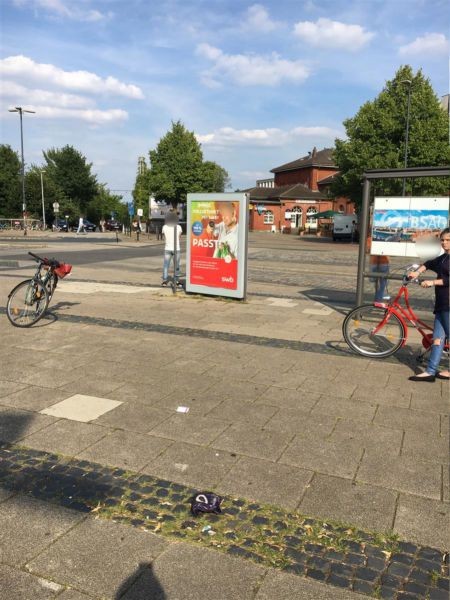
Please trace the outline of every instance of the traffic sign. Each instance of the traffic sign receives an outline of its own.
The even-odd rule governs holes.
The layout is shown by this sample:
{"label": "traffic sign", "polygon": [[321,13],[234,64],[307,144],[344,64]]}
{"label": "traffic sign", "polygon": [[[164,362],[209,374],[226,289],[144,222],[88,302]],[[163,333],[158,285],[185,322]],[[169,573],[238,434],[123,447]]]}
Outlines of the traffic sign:
{"label": "traffic sign", "polygon": [[130,202],[128,205],[128,212],[129,216],[134,216],[135,212],[133,203]]}
{"label": "traffic sign", "polygon": [[53,205],[53,207],[54,213],[58,213],[59,211],[59,206],[60,206],[58,202],[54,202]]}
{"label": "traffic sign", "polygon": [[143,215],[143,210],[142,208],[138,208],[137,211],[137,216],[142,217]]}

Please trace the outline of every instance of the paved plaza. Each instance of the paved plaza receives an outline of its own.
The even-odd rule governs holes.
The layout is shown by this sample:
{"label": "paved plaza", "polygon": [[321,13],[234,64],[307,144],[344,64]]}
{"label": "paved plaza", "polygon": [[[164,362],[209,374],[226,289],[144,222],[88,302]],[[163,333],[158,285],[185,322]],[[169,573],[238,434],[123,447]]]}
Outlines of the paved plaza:
{"label": "paved plaza", "polygon": [[[248,299],[244,302],[196,296],[160,288],[162,243],[144,236],[138,247],[133,239],[95,236],[80,240],[58,237],[27,240],[0,238],[0,600],[83,599],[287,599],[427,598],[448,598],[448,383],[419,384],[408,381],[416,366],[419,338],[414,334],[398,356],[379,361],[353,355],[342,339],[341,325],[355,294],[357,246],[268,234],[250,235]],[[71,276],[59,284],[46,318],[30,329],[12,328],[3,312],[9,290],[33,271],[26,249],[71,262],[71,253],[78,258]],[[196,490],[211,490],[224,497],[224,516],[191,518],[188,500]],[[432,301],[418,289],[411,292],[427,319],[431,319]]]}

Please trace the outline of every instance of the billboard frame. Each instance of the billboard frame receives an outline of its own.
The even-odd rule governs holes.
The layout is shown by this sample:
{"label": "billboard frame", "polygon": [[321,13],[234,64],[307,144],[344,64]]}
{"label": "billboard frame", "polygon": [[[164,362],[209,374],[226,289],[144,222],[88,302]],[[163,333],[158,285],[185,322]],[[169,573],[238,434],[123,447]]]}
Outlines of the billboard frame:
{"label": "billboard frame", "polygon": [[[248,251],[248,234],[249,200],[248,194],[244,193],[187,193],[187,200],[186,254],[186,292],[200,294],[226,297],[245,300],[247,296],[247,273]],[[238,223],[237,281],[236,289],[232,289],[193,283],[191,283],[192,272],[191,257],[192,241],[194,237],[192,215],[193,204],[198,202],[203,203],[226,202],[230,203],[235,202],[239,202]]]}

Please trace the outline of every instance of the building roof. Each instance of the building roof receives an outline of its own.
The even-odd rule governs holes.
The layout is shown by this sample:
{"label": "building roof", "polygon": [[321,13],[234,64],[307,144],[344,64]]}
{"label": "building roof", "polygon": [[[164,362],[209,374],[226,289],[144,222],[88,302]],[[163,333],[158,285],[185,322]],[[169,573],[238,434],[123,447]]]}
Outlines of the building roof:
{"label": "building roof", "polygon": [[287,184],[289,185],[280,186],[272,188],[256,187],[246,190],[250,197],[250,201],[255,202],[279,202],[280,200],[293,199],[322,200],[326,200],[330,198],[320,192],[311,190],[306,186],[302,184]]}
{"label": "building roof", "polygon": [[319,186],[324,185],[328,185],[334,182],[335,179],[339,173],[335,173],[327,177],[317,181],[317,185]]}
{"label": "building roof", "polygon": [[333,148],[325,148],[319,151],[315,148],[306,156],[272,169],[271,172],[275,173],[306,168],[314,166],[319,167],[337,168],[332,157]]}

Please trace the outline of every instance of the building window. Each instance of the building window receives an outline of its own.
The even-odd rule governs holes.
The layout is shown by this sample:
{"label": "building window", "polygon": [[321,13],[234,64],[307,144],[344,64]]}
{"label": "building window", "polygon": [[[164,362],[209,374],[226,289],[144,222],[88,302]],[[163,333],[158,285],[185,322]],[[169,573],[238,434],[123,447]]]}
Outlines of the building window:
{"label": "building window", "polygon": [[274,222],[274,216],[272,211],[268,210],[264,212],[264,224],[272,225]]}
{"label": "building window", "polygon": [[345,212],[345,208],[344,205],[340,204],[342,205],[339,205],[338,211],[341,213],[344,213]]}
{"label": "building window", "polygon": [[291,213],[292,211],[291,218],[291,225],[293,228],[297,228],[301,226],[302,218],[302,213],[303,211],[301,207],[293,207]]}
{"label": "building window", "polygon": [[308,229],[316,229],[317,227],[317,219],[314,218],[314,215],[318,212],[316,208],[314,207],[309,207],[306,214],[307,218],[306,222]]}

